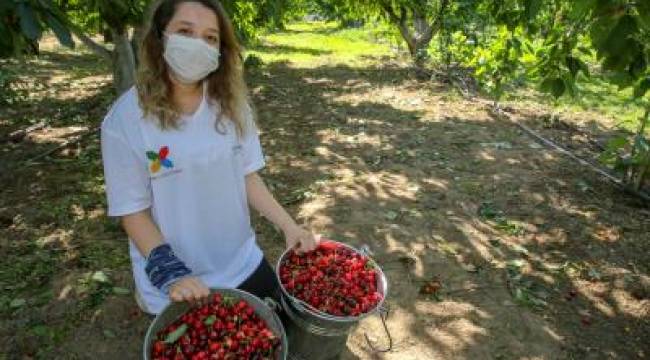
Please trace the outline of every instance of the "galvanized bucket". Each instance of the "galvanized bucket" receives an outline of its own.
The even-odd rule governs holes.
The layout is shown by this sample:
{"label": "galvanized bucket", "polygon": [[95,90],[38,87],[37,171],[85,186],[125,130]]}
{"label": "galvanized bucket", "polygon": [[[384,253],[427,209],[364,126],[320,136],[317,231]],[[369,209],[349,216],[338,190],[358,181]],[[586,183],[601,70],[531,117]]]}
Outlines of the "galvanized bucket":
{"label": "galvanized bucket", "polygon": [[[291,249],[287,249],[278,260],[275,271],[282,291],[281,306],[290,321],[285,325],[290,345],[290,359],[301,360],[321,360],[334,358],[340,354],[345,347],[349,333],[352,329],[361,319],[374,314],[380,314],[385,327],[385,316],[387,311],[383,305],[388,292],[388,284],[385,275],[379,266],[374,266],[377,270],[377,289],[382,295],[382,299],[372,310],[358,316],[336,316],[325,313],[315,308],[303,301],[292,296],[283,286],[280,277],[280,267],[284,259],[288,256]],[[347,248],[363,256],[370,258],[369,251],[366,246],[360,250],[345,244],[331,240],[326,240]]]}
{"label": "galvanized bucket", "polygon": [[[281,339],[281,348],[276,357],[276,360],[284,360],[288,359],[288,343],[286,334],[283,326],[277,314],[270,308],[274,306],[272,300],[269,306],[266,302],[251,294],[242,290],[226,288],[212,288],[210,293],[217,293],[234,298],[238,300],[243,299],[254,308],[257,315],[264,320],[271,331]],[[153,320],[148,329],[145,338],[143,348],[143,360],[150,360],[151,356],[152,346],[158,332],[176,320],[192,308],[187,302],[172,302]]]}

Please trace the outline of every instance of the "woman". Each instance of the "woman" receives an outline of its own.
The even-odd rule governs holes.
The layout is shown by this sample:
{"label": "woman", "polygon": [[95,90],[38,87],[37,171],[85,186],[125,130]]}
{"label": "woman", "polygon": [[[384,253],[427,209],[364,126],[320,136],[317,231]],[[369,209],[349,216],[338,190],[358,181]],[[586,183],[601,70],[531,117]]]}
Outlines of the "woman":
{"label": "woman", "polygon": [[210,287],[237,287],[263,297],[274,295],[278,285],[273,270],[263,256],[250,225],[249,204],[285,232],[287,248],[296,246],[301,252],[316,248],[317,239],[310,232],[300,227],[272,196],[257,172],[265,165],[242,72],[240,49],[230,21],[218,0],[162,0],[154,12],[149,29],[144,38],[137,84],[116,101],[102,123],[102,148],[109,216],[120,217],[122,225],[130,239],[130,252],[139,305],[146,312],[157,315],[171,300],[195,302],[206,298]]}

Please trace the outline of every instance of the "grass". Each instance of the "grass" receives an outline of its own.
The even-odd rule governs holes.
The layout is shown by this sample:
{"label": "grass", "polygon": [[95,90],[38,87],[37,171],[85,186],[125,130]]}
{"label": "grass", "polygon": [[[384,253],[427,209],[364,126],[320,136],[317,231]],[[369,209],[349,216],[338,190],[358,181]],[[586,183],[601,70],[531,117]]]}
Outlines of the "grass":
{"label": "grass", "polygon": [[[646,99],[633,99],[633,88],[620,89],[617,85],[608,82],[605,75],[599,73],[595,73],[588,77],[581,75],[576,85],[577,89],[575,96],[566,95],[556,100],[549,95],[537,92],[535,88],[536,84],[530,83],[525,87],[505,96],[505,101],[521,105],[522,107],[543,105],[549,107],[549,111],[564,114],[564,118],[568,120],[580,118],[582,122],[592,123],[606,130],[617,129],[636,132],[639,125],[639,119],[644,115],[645,109],[648,105]],[[650,129],[646,133],[650,135]]]}
{"label": "grass", "polygon": [[326,64],[342,64],[352,67],[360,67],[376,65],[379,58],[395,55],[388,43],[379,43],[374,41],[380,28],[339,29],[339,24],[328,22],[316,22],[314,23],[299,23],[288,25],[285,32],[267,34],[260,43],[251,48],[248,53],[260,57],[264,63],[281,62],[287,61],[293,66],[298,67],[311,68]]}
{"label": "grass", "polygon": [[615,120],[614,125],[633,132],[637,131],[639,124],[639,119],[644,115],[645,107],[649,106],[645,100],[633,99],[633,88],[619,89],[617,86],[607,82],[604,76],[599,74],[595,74],[578,84],[578,95],[574,98],[565,98],[561,100],[560,106],[572,112],[587,111],[599,113],[604,116]]}
{"label": "grass", "polygon": [[[380,65],[380,60],[387,58],[408,58],[396,32],[392,27],[380,24],[358,28],[345,29],[335,22],[300,22],[287,25],[285,31],[265,34],[259,43],[252,45],[246,53],[257,56],[266,64],[277,62],[286,62],[295,67],[312,68],[327,64],[340,64],[356,68]],[[646,101],[632,99],[632,88],[621,89],[607,81],[606,76],[594,70],[590,77],[581,75],[577,85],[578,90],[575,96],[566,95],[558,100],[535,90],[536,84],[530,83],[521,91],[505,94],[504,101],[518,103],[524,106],[543,104],[554,112],[566,114],[569,119],[583,113],[593,117],[602,126],[609,129],[618,128],[634,132],[638,127],[638,119],[643,115]],[[81,66],[75,68],[71,79],[77,79],[94,74],[92,68]],[[35,59],[33,66],[52,67],[52,61],[47,55],[41,60]],[[65,48],[61,48],[56,51],[64,56],[79,54],[79,50],[71,51]],[[436,51],[437,46],[435,38],[429,51]],[[82,52],[83,57],[90,56],[87,52]],[[396,46],[403,53],[396,52]],[[587,60],[593,63],[596,58]]]}
{"label": "grass", "polygon": [[[20,342],[35,338],[41,343],[42,354],[37,354],[37,358],[48,358],[47,352],[66,338],[69,329],[75,327],[84,316],[91,314],[107,295],[107,287],[77,280],[80,274],[91,273],[104,269],[128,270],[129,262],[124,235],[104,214],[105,200],[99,142],[98,136],[92,135],[72,149],[69,154],[54,154],[29,165],[24,161],[50,148],[66,138],[53,135],[40,139],[6,144],[11,151],[1,153],[5,169],[11,172],[10,185],[3,189],[0,204],[0,215],[9,226],[0,229],[0,237],[11,239],[0,250],[4,260],[0,268],[0,315],[7,320],[6,325],[0,326],[0,333],[10,332]],[[18,60],[1,60],[0,66],[16,78],[14,92],[7,94],[8,107],[0,106],[0,131],[4,134],[43,120],[53,129],[61,129],[73,126],[94,126],[100,122],[114,96],[110,86],[109,65],[81,46],[73,50],[61,47],[45,39],[40,56],[29,56]],[[60,290],[66,285],[74,289],[76,302],[68,304],[62,320],[60,313],[45,321],[40,314],[47,313],[55,303],[59,302]],[[18,322],[24,330],[13,333],[12,329]],[[117,241],[107,241],[102,239],[121,239]]]}

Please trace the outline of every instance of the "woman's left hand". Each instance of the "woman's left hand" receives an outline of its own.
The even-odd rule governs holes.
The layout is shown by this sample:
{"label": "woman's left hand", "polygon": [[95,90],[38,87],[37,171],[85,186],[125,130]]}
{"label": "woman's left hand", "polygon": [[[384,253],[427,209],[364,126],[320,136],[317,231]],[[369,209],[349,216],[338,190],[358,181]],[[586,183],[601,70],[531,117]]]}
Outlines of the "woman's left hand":
{"label": "woman's left hand", "polygon": [[292,225],[284,231],[285,238],[286,240],[287,248],[296,248],[296,251],[299,253],[310,251],[316,249],[320,236],[316,235],[309,231],[298,225]]}

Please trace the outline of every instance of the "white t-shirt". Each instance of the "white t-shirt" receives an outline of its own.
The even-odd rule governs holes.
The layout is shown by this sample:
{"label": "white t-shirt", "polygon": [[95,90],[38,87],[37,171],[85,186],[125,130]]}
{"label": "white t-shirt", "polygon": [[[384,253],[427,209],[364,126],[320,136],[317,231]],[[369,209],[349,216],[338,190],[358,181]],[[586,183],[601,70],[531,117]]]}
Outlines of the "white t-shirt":
{"label": "white t-shirt", "polygon": [[[252,274],[264,256],[256,243],[255,234],[251,227],[245,184],[245,176],[264,167],[264,160],[257,132],[252,125],[243,138],[238,137],[233,123],[224,118],[220,126],[224,133],[217,132],[215,125],[219,108],[204,96],[200,105],[194,115],[182,117],[182,126],[177,130],[161,130],[155,122],[144,118],[135,88],[131,88],[116,101],[102,123],[101,138],[109,216],[125,216],[151,207],[153,219],[178,257],[209,287],[237,287]],[[169,302],[168,296],[153,286],[145,273],[145,259],[130,239],[130,251],[136,288],[147,312],[158,314]]]}

